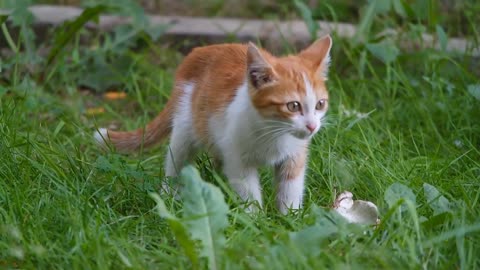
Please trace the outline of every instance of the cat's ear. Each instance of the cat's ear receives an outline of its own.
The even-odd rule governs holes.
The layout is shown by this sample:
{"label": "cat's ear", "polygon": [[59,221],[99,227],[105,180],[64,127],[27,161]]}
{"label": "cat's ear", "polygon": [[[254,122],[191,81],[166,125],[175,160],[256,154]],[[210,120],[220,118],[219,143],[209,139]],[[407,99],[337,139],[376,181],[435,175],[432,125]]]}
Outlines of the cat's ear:
{"label": "cat's ear", "polygon": [[307,48],[300,52],[298,56],[307,60],[314,63],[315,73],[320,79],[326,80],[327,78],[330,61],[330,50],[332,46],[332,41],[331,36],[327,35],[317,40]]}
{"label": "cat's ear", "polygon": [[268,61],[262,54],[258,48],[251,42],[249,42],[247,52],[247,73],[248,79],[251,85],[257,89],[260,89],[269,85],[274,84],[277,80],[277,76],[272,65]]}

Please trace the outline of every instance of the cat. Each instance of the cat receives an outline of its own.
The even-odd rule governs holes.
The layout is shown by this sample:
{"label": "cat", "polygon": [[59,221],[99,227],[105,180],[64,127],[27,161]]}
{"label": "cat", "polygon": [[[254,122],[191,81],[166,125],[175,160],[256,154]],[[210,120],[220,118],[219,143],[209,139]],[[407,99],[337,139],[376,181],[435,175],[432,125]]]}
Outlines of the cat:
{"label": "cat", "polygon": [[318,132],[328,108],[328,93],[325,82],[330,61],[331,37],[326,35],[313,43],[298,54],[277,57],[251,43],[245,44],[220,44],[194,48],[185,58],[176,71],[175,82],[170,99],[158,116],[145,127],[129,132],[119,132],[102,128],[96,131],[95,138],[97,142],[103,145],[110,143],[120,152],[129,152],[155,144],[170,135],[169,151],[166,155],[165,168],[166,176],[175,176],[181,167],[192,161],[197,151],[201,149],[206,150],[223,164],[223,171],[231,186],[244,201],[257,202],[252,204],[261,207],[262,203],[261,189],[257,168],[266,165],[274,167],[276,192],[276,206],[281,213],[286,214],[291,209],[300,209],[302,204],[308,149],[312,136]]}

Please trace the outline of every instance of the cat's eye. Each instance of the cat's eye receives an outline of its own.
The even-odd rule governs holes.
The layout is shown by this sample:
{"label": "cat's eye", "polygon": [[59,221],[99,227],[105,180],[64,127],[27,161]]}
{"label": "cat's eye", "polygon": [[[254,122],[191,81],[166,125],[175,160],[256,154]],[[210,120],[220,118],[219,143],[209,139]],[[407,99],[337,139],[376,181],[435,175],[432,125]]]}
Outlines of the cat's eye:
{"label": "cat's eye", "polygon": [[318,110],[323,110],[325,107],[327,101],[324,99],[320,99],[316,105],[315,109]]}
{"label": "cat's eye", "polygon": [[291,102],[289,102],[286,104],[287,108],[290,112],[299,112],[301,108],[301,106],[299,102],[295,101]]}

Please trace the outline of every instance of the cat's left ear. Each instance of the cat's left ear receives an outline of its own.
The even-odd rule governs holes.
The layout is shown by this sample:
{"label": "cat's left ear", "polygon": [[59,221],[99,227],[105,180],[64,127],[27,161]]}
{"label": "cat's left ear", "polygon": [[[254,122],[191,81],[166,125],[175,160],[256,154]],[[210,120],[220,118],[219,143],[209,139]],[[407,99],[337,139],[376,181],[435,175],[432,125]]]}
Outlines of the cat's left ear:
{"label": "cat's left ear", "polygon": [[257,47],[251,42],[249,42],[247,50],[247,73],[248,79],[251,85],[257,89],[261,89],[267,86],[274,84],[278,79],[273,67],[269,61],[265,57]]}
{"label": "cat's left ear", "polygon": [[308,61],[313,62],[315,69],[315,73],[319,78],[323,80],[327,80],[328,71],[330,62],[330,50],[332,46],[332,40],[329,34],[317,40],[307,48],[302,51],[297,55],[302,58]]}

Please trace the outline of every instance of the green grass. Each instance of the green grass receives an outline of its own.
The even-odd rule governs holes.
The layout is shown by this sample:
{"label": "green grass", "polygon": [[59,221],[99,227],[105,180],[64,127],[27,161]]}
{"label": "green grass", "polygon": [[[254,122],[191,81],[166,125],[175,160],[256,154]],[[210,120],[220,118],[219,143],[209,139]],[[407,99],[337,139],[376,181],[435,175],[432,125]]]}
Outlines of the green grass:
{"label": "green grass", "polygon": [[[328,125],[316,136],[311,147],[304,210],[284,216],[275,211],[271,175],[268,170],[261,171],[266,205],[258,215],[247,215],[221,175],[217,173],[204,156],[199,157],[197,166],[204,180],[220,187],[230,208],[225,232],[226,242],[220,248],[219,269],[478,269],[480,246],[480,109],[478,71],[472,70],[471,57],[435,51],[402,52],[392,61],[384,65],[364,46],[351,45],[351,41],[335,39],[328,87],[331,95]],[[121,129],[132,129],[143,125],[163,107],[169,94],[174,70],[182,58],[174,47],[156,46],[150,42],[140,50],[108,49],[106,44],[97,50],[84,49],[74,42],[70,50],[57,58],[52,67],[52,76],[42,82],[37,72],[25,72],[23,53],[1,62],[0,89],[0,269],[190,269],[195,266],[186,254],[175,230],[156,210],[156,203],[149,194],[158,190],[163,179],[163,158],[166,148],[165,144],[139,154],[125,155],[100,150],[93,142],[92,133],[96,127],[114,125]],[[355,198],[372,201],[379,206],[381,223],[377,228],[347,225],[328,211],[336,195],[345,190],[353,191]],[[100,91],[77,91],[78,85],[104,86],[108,79],[108,86],[127,90],[128,96],[126,100],[105,100]],[[186,224],[185,215],[192,209],[180,202],[162,195],[168,210]],[[385,198],[386,191],[401,193],[391,185],[413,191],[415,201],[410,197],[405,207]],[[442,195],[429,201],[425,183],[434,186]],[[86,77],[89,68],[97,65],[97,70],[108,69],[107,75]],[[87,108],[103,107],[105,112],[91,115]],[[198,268],[206,268],[207,262],[202,258]],[[125,65],[112,67],[117,60]],[[203,249],[198,246],[192,249],[197,253]]]}

